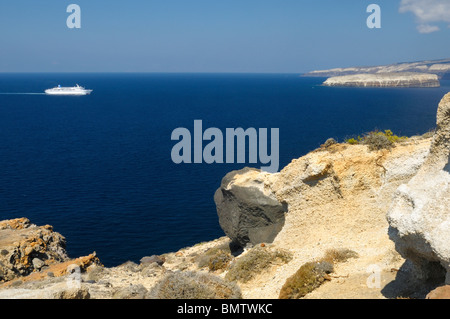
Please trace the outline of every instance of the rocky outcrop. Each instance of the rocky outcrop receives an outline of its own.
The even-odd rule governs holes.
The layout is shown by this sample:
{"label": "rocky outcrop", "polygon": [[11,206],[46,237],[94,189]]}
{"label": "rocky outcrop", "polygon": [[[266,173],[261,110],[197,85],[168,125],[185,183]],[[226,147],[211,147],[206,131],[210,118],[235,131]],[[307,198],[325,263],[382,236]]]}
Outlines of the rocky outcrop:
{"label": "rocky outcrop", "polygon": [[[203,252],[217,245],[222,245],[230,241],[224,237],[214,241],[198,244],[193,247],[185,248],[175,253],[168,253],[163,256],[144,257],[140,265],[130,261],[118,266],[107,268],[101,265],[97,257],[93,254],[53,265],[24,277],[19,277],[14,280],[0,284],[0,299],[140,299],[161,298],[165,297],[156,293],[155,289],[161,288],[161,283],[169,277],[181,280],[174,280],[175,287],[165,286],[165,293],[170,293],[165,298],[175,298],[176,294],[183,296],[182,288],[186,288],[186,283],[183,284],[183,273],[191,270],[193,275],[197,271],[196,264],[190,261]],[[217,297],[222,297],[229,284],[221,285],[216,285],[224,280],[213,274],[199,274],[198,279],[209,278],[208,282],[194,282],[193,286],[188,284],[189,294],[198,293],[205,297],[205,288],[209,290],[209,294],[222,294]],[[166,260],[162,265],[157,261]]]}
{"label": "rocky outcrop", "polygon": [[359,74],[331,77],[322,84],[325,86],[358,87],[439,87],[440,83],[437,75],[433,74],[410,72],[405,73],[403,72],[399,73]]}
{"label": "rocky outcrop", "polygon": [[390,238],[394,241],[397,251],[411,263],[413,275],[418,278],[425,278],[446,274],[446,284],[450,283],[450,168],[449,164],[450,154],[450,92],[440,102],[437,114],[437,128],[430,149],[429,154],[419,171],[409,182],[400,186],[397,190],[387,217],[390,226],[389,231]]}
{"label": "rocky outcrop", "polygon": [[[195,287],[200,294],[211,288],[209,296],[216,297],[277,298],[284,283],[306,263],[319,259],[328,251],[344,248],[356,252],[359,257],[339,265],[323,285],[304,298],[393,298],[406,295],[403,291],[411,291],[408,279],[406,284],[395,279],[401,274],[407,274],[403,265],[411,264],[423,274],[428,275],[435,270],[437,274],[448,269],[449,199],[450,109],[450,95],[446,95],[439,107],[437,129],[432,141],[428,135],[413,137],[395,144],[392,148],[371,151],[367,145],[341,144],[331,140],[301,158],[295,159],[278,173],[273,174],[249,168],[229,173],[224,177],[215,197],[220,224],[229,237],[199,244],[159,256],[151,255],[142,258],[139,265],[131,261],[117,267],[107,268],[102,266],[95,254],[70,260],[65,255],[63,237],[53,232],[50,226],[38,227],[23,219],[0,222],[0,256],[6,282],[0,284],[0,298],[107,299],[174,297],[172,283],[177,283],[176,294]],[[241,246],[263,242],[260,247],[286,251],[293,257],[284,263],[273,263],[256,274],[250,282],[236,284],[241,293],[235,295],[224,281],[231,268],[247,257],[252,249],[244,248],[237,253],[230,251],[230,238]],[[191,272],[208,273],[208,285],[204,286],[203,276],[190,277],[185,281],[171,275]],[[222,267],[210,268],[211,260],[226,253],[227,262]],[[380,287],[370,286],[371,280],[380,273]],[[426,287],[424,296],[434,287]]]}
{"label": "rocky outcrop", "polygon": [[246,168],[241,170],[228,173],[223,179],[220,187],[216,192],[214,196],[220,225],[228,237],[235,243],[242,247],[248,243],[255,244],[265,242],[272,242],[275,237],[284,225],[285,215],[287,211],[287,204],[278,201],[273,193],[264,181],[265,176],[270,173],[265,173],[255,169]]}
{"label": "rocky outcrop", "polygon": [[[242,245],[249,243],[272,242],[274,239],[291,244],[290,234],[296,233],[302,228],[302,240],[306,241],[317,237],[318,230],[326,227],[336,213],[342,209],[349,216],[349,203],[355,203],[357,196],[367,196],[371,202],[375,200],[374,207],[361,200],[364,210],[383,208],[385,213],[380,215],[380,223],[385,223],[385,215],[393,191],[403,182],[407,181],[416,174],[428,154],[429,145],[425,140],[413,138],[390,151],[369,152],[366,145],[349,145],[332,143],[293,161],[278,173],[272,174],[249,168],[227,174],[224,178],[220,188],[216,191],[215,200],[220,223],[226,235]],[[323,210],[331,213],[320,218],[308,215]],[[357,218],[370,224],[371,220],[366,219],[361,212]],[[350,217],[350,222],[355,222]],[[285,207],[289,208],[287,213]]]}
{"label": "rocky outcrop", "polygon": [[[386,213],[393,194],[399,185],[406,183],[415,175],[429,154],[431,139],[424,137],[412,137],[389,150],[369,151],[367,145],[340,144],[332,141],[292,162],[278,173],[273,174],[249,168],[229,173],[224,179],[215,196],[221,225],[230,225],[230,237],[244,245],[248,243],[266,242],[260,247],[288,251],[292,259],[285,263],[273,262],[267,269],[259,270],[253,280],[239,286],[243,298],[278,298],[281,287],[305,263],[321,257],[330,248],[347,248],[358,253],[359,257],[337,269],[334,277],[308,296],[312,298],[382,298],[381,289],[367,288],[364,284],[368,276],[366,268],[376,263],[382,271],[383,285],[394,276],[391,270],[399,267],[403,263],[387,233],[388,227]],[[202,243],[160,256],[150,255],[141,259],[139,264],[130,261],[116,267],[108,268],[102,266],[95,254],[52,264],[43,259],[44,267],[35,261],[36,269],[26,276],[19,276],[0,285],[0,299],[87,298],[95,299],[128,298],[156,298],[152,292],[171,274],[191,271],[204,273],[226,279],[227,272],[251,251],[244,248],[237,254],[230,254],[228,264],[221,268],[213,270],[200,260],[216,258],[214,252],[230,249],[230,238],[223,237],[214,241]],[[22,233],[38,228],[25,219],[0,223],[10,236],[23,240]],[[234,294],[222,294],[228,286],[211,277],[211,296],[225,298]],[[190,290],[195,281],[190,281],[182,285]],[[194,285],[203,293],[206,289],[201,285]],[[29,264],[33,265],[33,259],[29,259]]]}
{"label": "rocky outcrop", "polygon": [[[318,298],[336,297],[336,288],[339,292],[339,298],[359,298],[364,295],[377,298],[384,297],[379,290],[361,288],[368,277],[365,269],[376,266],[382,273],[384,285],[395,275],[392,269],[399,269],[404,261],[396,251],[395,246],[388,236],[388,223],[385,217],[394,192],[400,185],[408,182],[418,171],[428,156],[431,140],[427,135],[410,138],[394,145],[391,149],[370,151],[367,145],[353,145],[337,143],[326,143],[319,148],[293,161],[279,172],[272,174],[253,169],[248,169],[235,172],[226,177],[216,194],[216,204],[223,202],[223,192],[228,192],[236,187],[242,194],[247,194],[242,198],[228,194],[227,199],[238,214],[245,222],[247,213],[238,208],[247,206],[257,188],[259,196],[266,196],[279,203],[287,203],[288,212],[284,214],[284,225],[274,238],[271,245],[279,248],[288,249],[295,255],[294,259],[276,272],[266,276],[271,278],[270,283],[261,278],[260,285],[242,290],[244,297],[259,298],[277,298],[279,290],[290,275],[294,274],[302,264],[316,259],[329,248],[348,248],[358,253],[360,257],[352,262],[344,274],[350,273],[354,285],[345,287],[328,283],[319,289],[323,291],[314,295]],[[246,231],[251,233],[251,225],[247,224]],[[223,209],[224,218],[230,210]]]}
{"label": "rocky outcrop", "polygon": [[65,249],[66,245],[65,238],[58,233],[53,231],[52,226],[47,225],[39,227],[33,224],[26,218],[20,218],[18,219],[8,220],[0,222],[0,283],[11,280],[18,276],[25,276],[33,272],[55,263],[62,262],[68,259]]}

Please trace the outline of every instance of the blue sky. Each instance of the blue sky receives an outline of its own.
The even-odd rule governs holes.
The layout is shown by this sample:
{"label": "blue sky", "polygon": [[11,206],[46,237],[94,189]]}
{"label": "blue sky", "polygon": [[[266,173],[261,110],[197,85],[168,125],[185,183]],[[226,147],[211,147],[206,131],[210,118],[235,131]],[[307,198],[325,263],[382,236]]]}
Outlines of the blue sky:
{"label": "blue sky", "polygon": [[[148,0],[144,1],[56,0],[16,0],[0,2],[0,72],[244,72],[267,73],[300,73],[312,70],[359,65],[376,65],[389,63],[450,57],[450,5],[448,0],[277,0]],[[371,2],[381,6],[382,29],[369,29],[366,24],[367,17],[366,8]],[[71,2],[81,6],[81,29],[69,29],[66,25],[67,14],[66,9]]]}

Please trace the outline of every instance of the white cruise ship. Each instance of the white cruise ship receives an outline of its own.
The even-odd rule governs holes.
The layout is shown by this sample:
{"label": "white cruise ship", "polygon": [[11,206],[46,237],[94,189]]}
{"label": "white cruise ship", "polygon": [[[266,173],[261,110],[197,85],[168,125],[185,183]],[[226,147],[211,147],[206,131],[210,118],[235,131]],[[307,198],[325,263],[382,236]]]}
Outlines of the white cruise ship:
{"label": "white cruise ship", "polygon": [[59,84],[57,87],[45,90],[45,93],[51,95],[86,95],[90,94],[93,90],[86,89],[82,87],[77,84],[75,87],[61,87]]}

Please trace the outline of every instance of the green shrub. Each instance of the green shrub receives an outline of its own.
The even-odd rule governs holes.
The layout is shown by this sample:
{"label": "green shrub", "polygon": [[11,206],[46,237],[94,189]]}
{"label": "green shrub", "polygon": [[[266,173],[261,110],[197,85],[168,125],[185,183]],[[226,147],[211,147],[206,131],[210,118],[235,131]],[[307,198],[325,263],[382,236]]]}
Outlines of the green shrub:
{"label": "green shrub", "polygon": [[344,141],[348,144],[354,145],[359,144],[360,141],[354,138],[350,138]]}
{"label": "green shrub", "polygon": [[279,295],[279,299],[298,299],[303,297],[307,294],[311,292],[320,286],[325,280],[324,275],[332,271],[333,265],[325,261],[321,262],[308,262],[301,266],[295,274],[287,279],[281,290]]}
{"label": "green shrub", "polygon": [[299,268],[296,273],[287,279],[280,292],[279,299],[298,299],[303,297],[317,288],[326,280],[330,280],[330,278],[326,276],[334,271],[334,265],[340,262],[344,262],[351,258],[357,258],[358,254],[352,250],[346,249],[329,249],[319,261],[311,262],[306,263]]}
{"label": "green shrub", "polygon": [[244,255],[238,259],[230,268],[225,277],[226,280],[233,281],[247,282],[254,278],[255,275],[266,269],[270,266],[276,263],[288,263],[292,258],[292,253],[285,250],[277,249],[272,249],[268,247],[255,246]]}
{"label": "green shrub", "polygon": [[203,273],[187,271],[185,272],[172,272],[167,275],[151,289],[147,297],[153,299],[241,299],[242,295],[240,289],[235,283],[226,281],[217,276],[207,273]]}
{"label": "green shrub", "polygon": [[384,132],[378,131],[374,131],[367,133],[362,137],[358,136],[357,138],[350,138],[345,141],[348,144],[354,145],[357,144],[363,144],[368,146],[371,151],[379,150],[384,149],[389,149],[393,147],[395,143],[398,143],[407,140],[408,138],[404,136],[400,137],[396,135],[390,130],[385,130]]}

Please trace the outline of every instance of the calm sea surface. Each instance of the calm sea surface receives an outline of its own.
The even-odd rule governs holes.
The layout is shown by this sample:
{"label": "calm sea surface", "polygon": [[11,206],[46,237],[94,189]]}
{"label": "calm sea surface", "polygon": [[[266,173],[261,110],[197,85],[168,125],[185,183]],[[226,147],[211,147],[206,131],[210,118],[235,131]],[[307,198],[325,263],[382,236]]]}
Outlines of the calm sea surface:
{"label": "calm sea surface", "polygon": [[[280,128],[280,169],[291,161],[318,147],[330,136],[341,142],[347,137],[377,129],[390,129],[399,135],[423,134],[434,127],[438,102],[450,89],[450,82],[443,80],[441,88],[414,89],[370,89],[321,87],[322,78],[303,78],[295,75],[194,74],[0,74],[0,220],[26,216],[37,225],[50,224],[67,239],[67,251],[72,258],[95,252],[106,266],[115,266],[128,260],[137,261],[144,256],[172,251],[225,235],[218,224],[213,196],[223,176],[231,170],[243,168],[246,164],[174,164],[171,159],[171,151],[176,142],[170,139],[174,128],[185,127],[193,133],[194,120],[202,120],[203,128],[216,127],[225,132],[225,128]],[[73,86],[77,83],[95,91],[89,96],[73,97],[36,94],[56,85]]]}

